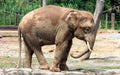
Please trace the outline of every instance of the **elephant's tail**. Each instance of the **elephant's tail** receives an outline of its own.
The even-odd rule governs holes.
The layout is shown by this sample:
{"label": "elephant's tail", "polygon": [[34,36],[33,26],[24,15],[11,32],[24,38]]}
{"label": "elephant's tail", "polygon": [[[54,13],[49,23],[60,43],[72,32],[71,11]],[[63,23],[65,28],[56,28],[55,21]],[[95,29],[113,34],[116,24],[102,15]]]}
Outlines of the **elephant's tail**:
{"label": "elephant's tail", "polygon": [[18,26],[18,35],[19,47],[19,52],[18,50],[19,54],[18,61],[17,68],[20,68],[21,64],[21,53],[22,43],[21,36],[22,38],[21,34],[21,30]]}

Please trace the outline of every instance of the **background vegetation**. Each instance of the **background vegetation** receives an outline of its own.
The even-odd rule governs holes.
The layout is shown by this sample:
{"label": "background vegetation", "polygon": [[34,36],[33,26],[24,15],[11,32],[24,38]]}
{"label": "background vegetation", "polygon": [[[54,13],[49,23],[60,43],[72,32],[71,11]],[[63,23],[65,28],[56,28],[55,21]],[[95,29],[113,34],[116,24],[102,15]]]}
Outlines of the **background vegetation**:
{"label": "background vegetation", "polygon": [[[15,25],[15,13],[18,12],[19,14],[19,22],[20,20],[24,14],[28,13],[28,12],[37,8],[40,8],[41,6],[41,0],[0,0],[0,25]],[[93,13],[94,13],[96,2],[96,0],[46,0],[46,4],[49,5],[57,5],[59,6],[72,8],[80,10],[84,10],[89,11]],[[119,9],[115,9],[110,11],[107,11],[108,15],[109,15],[108,20],[109,20],[108,23],[108,25],[109,23],[108,28],[111,28],[111,12],[115,12],[116,13],[115,17],[116,19],[115,26],[116,24],[116,29],[119,29],[120,27],[120,8]],[[104,11],[105,11],[112,8],[113,6],[117,6],[117,4],[120,4],[120,0],[105,0],[105,4]],[[105,28],[105,14],[104,12],[101,22],[102,22],[101,24],[103,25],[100,27]],[[6,19],[8,21],[4,22],[4,18],[5,17],[4,12],[7,11],[6,14],[7,12]],[[120,7],[120,5],[118,5],[119,7]],[[9,14],[12,13],[12,15]],[[11,21],[9,20],[12,19]]]}

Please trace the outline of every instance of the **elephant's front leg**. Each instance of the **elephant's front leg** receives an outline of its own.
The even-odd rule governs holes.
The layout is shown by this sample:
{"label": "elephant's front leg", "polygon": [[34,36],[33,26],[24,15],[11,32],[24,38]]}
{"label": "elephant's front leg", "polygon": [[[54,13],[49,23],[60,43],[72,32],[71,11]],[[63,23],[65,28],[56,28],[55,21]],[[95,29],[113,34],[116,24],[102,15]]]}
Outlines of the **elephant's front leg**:
{"label": "elephant's front leg", "polygon": [[68,68],[66,64],[67,59],[68,55],[70,49],[72,44],[72,40],[66,40],[63,42],[58,42],[56,45],[56,49],[54,58],[52,67],[51,68],[52,71],[56,71],[57,72],[63,70],[68,70]]}
{"label": "elephant's front leg", "polygon": [[68,70],[68,68],[66,64],[66,63],[70,49],[72,44],[72,40],[71,39],[68,43],[68,46],[64,53],[63,52],[64,57],[63,57],[60,65],[59,66],[61,70]]}

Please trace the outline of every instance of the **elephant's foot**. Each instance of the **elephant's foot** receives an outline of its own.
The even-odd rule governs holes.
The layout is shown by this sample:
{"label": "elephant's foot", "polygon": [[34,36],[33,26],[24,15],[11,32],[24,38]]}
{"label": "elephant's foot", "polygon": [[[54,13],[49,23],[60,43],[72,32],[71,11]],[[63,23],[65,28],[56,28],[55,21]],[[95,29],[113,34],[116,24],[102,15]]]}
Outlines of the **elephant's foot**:
{"label": "elephant's foot", "polygon": [[24,63],[23,67],[26,68],[31,68],[31,65],[30,64],[26,64]]}
{"label": "elephant's foot", "polygon": [[55,67],[51,67],[50,70],[54,72],[60,72],[61,71],[60,68]]}
{"label": "elephant's foot", "polygon": [[49,70],[51,68],[47,65],[43,65],[45,66],[40,66],[40,69],[45,70]]}
{"label": "elephant's foot", "polygon": [[65,64],[60,64],[60,66],[59,66],[61,70],[69,70],[68,66]]}

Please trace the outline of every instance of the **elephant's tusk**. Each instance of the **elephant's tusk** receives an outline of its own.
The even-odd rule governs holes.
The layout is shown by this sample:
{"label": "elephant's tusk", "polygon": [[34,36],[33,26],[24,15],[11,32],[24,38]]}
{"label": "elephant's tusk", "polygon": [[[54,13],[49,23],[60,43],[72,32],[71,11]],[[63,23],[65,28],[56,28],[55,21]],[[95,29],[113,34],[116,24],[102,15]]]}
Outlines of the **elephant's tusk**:
{"label": "elephant's tusk", "polygon": [[87,45],[90,52],[94,51],[90,48],[90,45],[88,41],[87,40]]}

